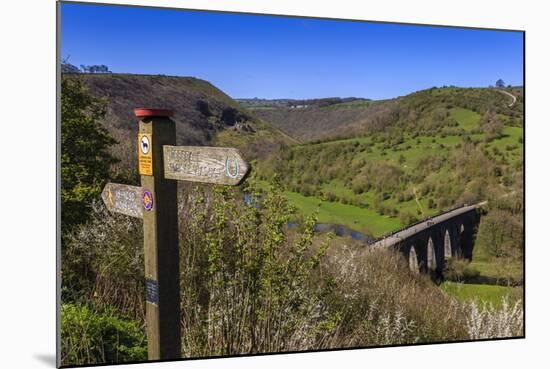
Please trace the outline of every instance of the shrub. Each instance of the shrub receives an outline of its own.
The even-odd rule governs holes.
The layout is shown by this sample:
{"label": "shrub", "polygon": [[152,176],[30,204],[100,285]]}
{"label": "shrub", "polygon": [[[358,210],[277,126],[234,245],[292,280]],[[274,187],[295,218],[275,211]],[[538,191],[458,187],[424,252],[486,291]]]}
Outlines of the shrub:
{"label": "shrub", "polygon": [[351,187],[353,192],[356,194],[360,194],[366,192],[370,189],[370,184],[367,177],[367,176],[362,175],[364,176],[356,176],[352,181]]}
{"label": "shrub", "polygon": [[294,211],[282,193],[279,185],[274,181],[267,192],[249,184],[246,190],[254,198],[261,198],[261,206],[257,208],[245,205],[240,199],[242,193],[237,189],[196,187],[191,194],[184,198],[180,219],[181,264],[182,280],[182,354],[187,357],[265,352],[315,348],[318,343],[317,335],[331,329],[331,316],[322,298],[330,288],[319,275],[319,265],[329,243],[313,243],[313,227],[316,219],[310,217],[292,231],[286,227]]}
{"label": "shrub", "polygon": [[408,268],[408,264],[403,256],[390,250],[379,249],[375,250],[365,250],[348,244],[330,248],[324,272],[334,276],[335,288],[330,300],[332,309],[338,311],[340,318],[333,334],[330,339],[330,347],[352,347],[391,344],[407,344],[420,342],[459,339],[467,335],[460,305],[446,295],[424,275],[412,275]]}
{"label": "shrub", "polygon": [[469,265],[469,261],[466,259],[458,258],[452,257],[454,258],[447,259],[445,263],[445,268],[443,273],[444,279],[448,280],[460,282],[471,280],[480,276],[480,272]]}
{"label": "shrub", "polygon": [[489,304],[482,304],[472,301],[466,305],[468,334],[470,339],[487,339],[492,338],[515,337],[522,336],[524,333],[523,328],[524,324],[523,319],[523,309],[521,300],[516,301],[513,305],[510,305],[508,299],[503,296],[501,307],[494,307]]}
{"label": "shrub", "polygon": [[418,220],[416,216],[407,211],[405,211],[399,213],[399,219],[402,225],[406,226],[415,222]]}
{"label": "shrub", "polygon": [[106,101],[92,96],[78,79],[63,77],[61,83],[61,204],[63,211],[61,212],[63,231],[67,231],[70,227],[83,223],[89,218],[91,201],[99,197],[105,183],[109,178],[111,165],[117,161],[111,154],[109,150],[116,142],[99,122],[106,115]]}
{"label": "shrub", "polygon": [[117,309],[120,314],[142,322],[145,315],[145,308],[143,298],[144,281],[143,240],[143,229],[141,220],[107,211],[103,204],[97,202],[92,205],[92,212],[90,221],[86,224],[78,226],[64,238],[62,246],[62,302],[87,303],[93,301],[94,306],[101,307],[110,306]]}
{"label": "shrub", "polygon": [[102,312],[98,312],[91,308],[86,306],[67,304],[61,304],[61,340],[62,352],[61,361],[63,365],[73,365],[94,364],[142,361],[147,359],[147,351],[145,334],[136,321],[124,320],[116,316],[113,309],[107,309]]}
{"label": "shrub", "polygon": [[332,202],[338,201],[338,196],[332,192],[328,191],[325,195],[326,200]]}
{"label": "shrub", "polygon": [[479,244],[483,245],[488,252],[490,256],[497,258],[512,258],[520,261],[522,257],[523,241],[523,233],[522,235],[523,223],[521,217],[515,216],[509,211],[498,209],[490,209],[486,216],[482,218],[479,226],[478,239]]}
{"label": "shrub", "polygon": [[399,192],[396,196],[396,201],[399,203],[403,202],[405,198],[405,194],[404,196],[403,192]]}

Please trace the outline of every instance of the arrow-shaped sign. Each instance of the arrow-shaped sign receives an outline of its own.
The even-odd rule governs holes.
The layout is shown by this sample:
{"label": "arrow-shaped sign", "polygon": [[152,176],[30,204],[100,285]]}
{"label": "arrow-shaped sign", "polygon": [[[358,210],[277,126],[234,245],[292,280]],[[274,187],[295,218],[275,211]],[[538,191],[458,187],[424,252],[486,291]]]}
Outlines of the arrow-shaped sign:
{"label": "arrow-shaped sign", "polygon": [[143,218],[143,214],[142,187],[112,183],[108,183],[104,188],[101,196],[108,210],[119,213],[138,218]]}
{"label": "arrow-shaped sign", "polygon": [[163,145],[164,173],[164,177],[168,179],[229,185],[237,185],[245,178],[251,168],[246,161],[242,158],[238,150],[233,148],[207,147],[181,146],[175,146]]}

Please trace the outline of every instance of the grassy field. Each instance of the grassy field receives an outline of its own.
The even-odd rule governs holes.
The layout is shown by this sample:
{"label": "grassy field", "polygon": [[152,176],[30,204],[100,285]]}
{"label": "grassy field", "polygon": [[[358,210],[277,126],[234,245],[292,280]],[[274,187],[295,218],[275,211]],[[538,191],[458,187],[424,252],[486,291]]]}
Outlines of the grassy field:
{"label": "grassy field", "polygon": [[497,264],[491,261],[486,261],[476,260],[474,255],[474,260],[470,264],[471,268],[476,270],[480,272],[480,276],[484,277],[493,278],[497,278],[519,280],[523,277],[523,268],[522,264],[518,262],[514,263],[504,264],[505,263]]}
{"label": "grassy field", "polygon": [[493,285],[477,284],[467,284],[445,281],[440,287],[447,293],[455,297],[461,301],[465,301],[478,299],[483,302],[489,303],[495,306],[500,306],[502,302],[503,297],[508,297],[511,301],[515,301],[522,296],[522,292],[521,288],[513,287],[506,287]]}
{"label": "grassy field", "polygon": [[[351,205],[344,204],[337,202],[327,201],[314,196],[305,196],[299,193],[289,191],[285,191],[284,193],[289,202],[303,215],[308,216],[317,212],[319,223],[331,223],[344,225],[351,229],[377,237],[398,228],[402,226],[399,219],[387,216],[380,215],[376,211]],[[258,182],[262,188],[267,188],[268,184],[265,180]],[[338,186],[333,187],[345,192],[350,191],[342,186]]]}
{"label": "grassy field", "polygon": [[[339,196],[343,196],[351,199],[356,200],[364,205],[364,207],[369,207],[374,201],[374,192],[370,191],[357,194],[347,187],[339,179],[335,179],[322,185],[322,190],[326,193],[332,193]],[[398,204],[393,197],[389,199],[384,201],[384,204],[391,207],[396,207],[402,210],[406,210],[413,214],[417,214],[420,216],[425,216],[434,215],[438,211],[435,209],[428,209],[428,198],[420,198],[418,202],[414,199],[408,201],[404,201]]]}
{"label": "grassy field", "polygon": [[503,130],[503,136],[500,138],[492,141],[487,144],[487,148],[493,151],[496,155],[500,156],[501,160],[505,160],[513,164],[517,163],[519,161],[523,160],[523,128],[517,127],[505,126]]}
{"label": "grassy field", "polygon": [[332,223],[341,224],[358,231],[371,234],[376,237],[398,228],[402,225],[398,219],[387,216],[383,216],[372,210],[351,205],[342,204],[338,202],[323,201],[315,197],[307,197],[298,193],[287,191],[285,194],[289,201],[305,215],[310,215],[318,210],[318,222],[323,223]]}
{"label": "grassy field", "polygon": [[464,129],[467,132],[472,130],[478,128],[480,119],[481,118],[479,114],[471,110],[466,109],[462,108],[453,108],[449,110],[451,115],[458,123],[460,128]]}

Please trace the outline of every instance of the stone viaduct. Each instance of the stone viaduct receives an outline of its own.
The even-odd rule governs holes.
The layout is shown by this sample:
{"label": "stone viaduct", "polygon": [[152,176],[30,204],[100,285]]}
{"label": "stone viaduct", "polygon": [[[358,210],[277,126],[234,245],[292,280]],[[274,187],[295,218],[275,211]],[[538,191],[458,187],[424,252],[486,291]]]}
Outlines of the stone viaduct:
{"label": "stone viaduct", "polygon": [[414,272],[428,273],[435,279],[439,279],[445,267],[446,260],[452,257],[461,257],[471,260],[472,256],[475,238],[480,218],[480,208],[487,203],[486,201],[473,205],[466,205],[423,220],[384,237],[374,242],[370,247],[392,247],[407,257],[410,269]]}

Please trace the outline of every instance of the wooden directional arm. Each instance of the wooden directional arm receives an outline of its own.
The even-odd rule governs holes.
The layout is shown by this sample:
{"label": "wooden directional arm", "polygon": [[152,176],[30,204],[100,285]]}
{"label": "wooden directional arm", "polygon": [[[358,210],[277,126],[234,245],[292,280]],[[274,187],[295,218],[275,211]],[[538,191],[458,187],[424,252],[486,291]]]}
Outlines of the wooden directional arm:
{"label": "wooden directional arm", "polygon": [[107,183],[104,188],[101,195],[104,203],[109,211],[119,213],[138,218],[143,218],[143,210],[141,197],[142,195],[142,188],[138,186],[125,185],[114,183]]}
{"label": "wooden directional arm", "polygon": [[210,147],[180,146],[176,146],[164,145],[163,149],[164,163],[164,177],[168,179],[217,184],[226,185],[237,185],[241,183],[248,174],[250,170],[250,166],[242,157],[239,151],[234,148]]}

